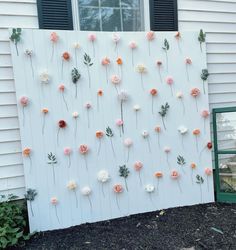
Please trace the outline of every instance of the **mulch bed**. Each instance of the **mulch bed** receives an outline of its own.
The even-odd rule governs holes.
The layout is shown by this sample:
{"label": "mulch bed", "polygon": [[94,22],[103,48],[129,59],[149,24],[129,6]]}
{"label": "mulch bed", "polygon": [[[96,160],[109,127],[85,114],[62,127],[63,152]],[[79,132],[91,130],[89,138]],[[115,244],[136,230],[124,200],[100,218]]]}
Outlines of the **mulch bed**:
{"label": "mulch bed", "polygon": [[164,213],[160,211],[136,215],[124,218],[90,224],[86,224],[65,229],[45,232],[36,234],[28,241],[24,247],[17,247],[17,249],[76,249],[103,250],[107,249],[111,250],[116,249],[129,249],[133,250],[140,249],[150,249],[171,250],[188,248],[193,249],[214,249],[218,250],[223,249],[236,249],[236,204],[224,204],[212,203],[210,204],[198,205],[187,207],[173,208],[165,210]]}

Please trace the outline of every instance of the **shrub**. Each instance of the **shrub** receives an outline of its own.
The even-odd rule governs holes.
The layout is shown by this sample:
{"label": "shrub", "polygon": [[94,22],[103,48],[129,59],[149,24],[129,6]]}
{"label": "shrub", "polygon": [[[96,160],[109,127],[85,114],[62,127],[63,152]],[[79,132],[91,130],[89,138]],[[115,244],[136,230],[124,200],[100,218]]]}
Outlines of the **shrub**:
{"label": "shrub", "polygon": [[0,195],[0,249],[16,245],[17,244],[21,243],[25,240],[27,240],[31,237],[29,233],[27,233],[26,226],[27,225],[24,205],[23,205],[18,202],[12,200],[17,198],[16,196],[12,195],[4,196],[6,195]]}

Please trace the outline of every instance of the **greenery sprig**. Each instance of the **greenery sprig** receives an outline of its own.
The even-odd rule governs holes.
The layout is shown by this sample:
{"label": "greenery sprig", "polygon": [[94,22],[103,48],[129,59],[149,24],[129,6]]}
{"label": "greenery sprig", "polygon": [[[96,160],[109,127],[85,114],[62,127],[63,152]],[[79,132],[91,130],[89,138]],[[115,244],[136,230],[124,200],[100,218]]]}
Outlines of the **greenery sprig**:
{"label": "greenery sprig", "polygon": [[32,216],[34,216],[33,207],[32,209],[32,204],[31,202],[35,200],[35,198],[37,195],[38,194],[36,190],[34,189],[29,188],[29,190],[28,188],[25,195],[24,195],[26,200],[29,201],[31,212]]}
{"label": "greenery sprig", "polygon": [[120,166],[119,167],[119,173],[120,177],[123,177],[125,181],[126,190],[128,191],[128,187],[126,179],[128,178],[130,172],[126,165],[125,164]]}
{"label": "greenery sprig", "polygon": [[110,138],[111,147],[113,152],[113,156],[115,157],[116,156],[115,153],[114,147],[112,139],[114,136],[114,134],[111,128],[108,126],[106,129],[106,135],[109,139]]}
{"label": "greenery sprig", "polygon": [[205,95],[205,81],[208,79],[209,73],[207,69],[202,69],[201,78],[203,82],[203,87],[204,93]]}
{"label": "greenery sprig", "polygon": [[22,29],[20,28],[13,28],[12,31],[12,33],[10,37],[9,38],[14,44],[16,49],[17,55],[17,56],[19,55],[18,48],[17,44],[19,43],[21,39],[21,35]]}
{"label": "greenery sprig", "polygon": [[76,89],[75,96],[76,99],[77,97],[77,83],[81,76],[81,74],[80,74],[78,69],[74,67],[71,72],[72,81],[75,85]]}
{"label": "greenery sprig", "polygon": [[164,118],[167,114],[168,111],[170,107],[168,103],[166,101],[165,105],[161,105],[161,110],[157,113],[159,113],[162,119],[162,122],[165,130],[166,130],[165,121],[164,123]]}
{"label": "greenery sprig", "polygon": [[164,39],[164,43],[162,49],[165,51],[166,59],[167,73],[168,71],[168,53],[167,53],[170,48],[170,47],[169,43],[167,39]]}
{"label": "greenery sprig", "polygon": [[196,183],[199,184],[200,188],[200,189],[201,203],[202,201],[202,187],[201,187],[204,182],[204,180],[202,176],[198,175],[196,175]]}
{"label": "greenery sprig", "polygon": [[202,53],[202,43],[204,43],[206,38],[206,34],[204,33],[202,29],[200,29],[199,36],[198,35],[198,40],[200,44],[200,47]]}
{"label": "greenery sprig", "polygon": [[55,155],[51,152],[48,154],[48,164],[51,165],[52,165],[53,173],[53,175],[54,185],[56,181],[55,178],[55,172],[54,165],[57,164],[57,160]]}
{"label": "greenery sprig", "polygon": [[89,88],[91,88],[91,81],[90,72],[90,68],[93,64],[93,63],[90,56],[86,53],[84,55],[84,63],[87,67],[88,76],[89,82]]}
{"label": "greenery sprig", "polygon": [[[179,155],[177,158],[177,164],[182,167],[187,163],[186,162],[183,156]],[[183,172],[185,172],[183,168],[182,168]]]}

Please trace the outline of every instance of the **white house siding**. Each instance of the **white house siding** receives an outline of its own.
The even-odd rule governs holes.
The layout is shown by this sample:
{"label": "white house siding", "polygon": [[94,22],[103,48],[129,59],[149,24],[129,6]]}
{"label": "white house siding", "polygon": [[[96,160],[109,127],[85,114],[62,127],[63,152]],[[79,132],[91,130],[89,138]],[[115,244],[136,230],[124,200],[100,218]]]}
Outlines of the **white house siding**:
{"label": "white house siding", "polygon": [[[208,67],[210,75],[209,80],[209,99],[211,108],[217,107],[236,106],[236,0],[178,0],[178,4],[179,30],[198,30],[201,28],[207,32],[207,57]],[[10,50],[7,28],[11,27],[34,28],[38,28],[36,0],[0,0],[0,194],[10,192],[22,197],[24,192],[24,178],[21,151],[19,129],[17,115],[16,102]]]}
{"label": "white house siding", "polygon": [[19,129],[15,94],[14,81],[12,66],[8,29],[9,27],[38,28],[36,0],[0,0],[0,194],[14,193],[20,197],[22,197],[24,193],[24,177],[21,152],[20,134]]}

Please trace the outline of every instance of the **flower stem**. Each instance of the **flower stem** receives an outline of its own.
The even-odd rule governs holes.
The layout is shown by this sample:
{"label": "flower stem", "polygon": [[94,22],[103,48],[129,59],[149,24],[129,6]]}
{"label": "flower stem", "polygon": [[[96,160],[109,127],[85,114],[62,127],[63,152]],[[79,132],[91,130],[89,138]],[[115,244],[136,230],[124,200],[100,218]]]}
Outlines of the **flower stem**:
{"label": "flower stem", "polygon": [[94,42],[92,40],[93,53],[93,57],[95,57],[95,49]]}
{"label": "flower stem", "polygon": [[54,43],[52,43],[52,50],[51,57],[51,61],[53,61],[54,53]]}
{"label": "flower stem", "polygon": [[16,41],[15,44],[15,49],[16,47],[17,56],[19,56],[18,47]]}
{"label": "flower stem", "polygon": [[187,63],[186,65],[186,69],[187,81],[189,82],[190,79],[189,78],[188,65]]}
{"label": "flower stem", "polygon": [[132,54],[132,66],[134,66],[134,62],[133,49],[131,50],[132,52],[131,51]]}
{"label": "flower stem", "polygon": [[78,200],[76,192],[76,190],[74,190],[75,199],[76,203],[76,208],[78,208]]}
{"label": "flower stem", "polygon": [[87,160],[85,154],[84,156],[85,166],[87,171],[88,171]]}
{"label": "flower stem", "polygon": [[167,72],[169,71],[168,61],[168,57],[167,50],[165,50],[166,60]]}
{"label": "flower stem", "polygon": [[42,134],[44,134],[45,124],[45,116],[44,114],[43,119],[42,132]]}
{"label": "flower stem", "polygon": [[199,152],[198,145],[198,140],[196,135],[195,139],[196,143],[196,148],[197,152]]}
{"label": "flower stem", "polygon": [[23,128],[25,124],[25,111],[24,110],[25,108],[23,106],[22,110],[23,118]]}
{"label": "flower stem", "polygon": [[181,98],[181,100],[183,111],[183,115],[185,115],[185,107],[184,102]]}
{"label": "flower stem", "polygon": [[125,186],[128,193],[128,185],[126,179],[127,178],[124,178],[125,182]]}
{"label": "flower stem", "polygon": [[108,85],[108,71],[107,66],[105,66],[106,74],[106,81]]}
{"label": "flower stem", "polygon": [[129,160],[129,155],[130,149],[128,147],[127,157],[127,161],[126,162],[130,161]]}
{"label": "flower stem", "polygon": [[60,224],[60,221],[58,216],[56,204],[55,206],[55,212],[58,223]]}
{"label": "flower stem", "polygon": [[160,80],[161,84],[163,82],[162,79],[160,66],[159,65],[158,70]]}
{"label": "flower stem", "polygon": [[136,130],[138,126],[138,122],[137,111],[135,113],[135,118],[136,128]]}
{"label": "flower stem", "polygon": [[30,208],[32,216],[34,217],[34,214],[31,201],[28,203],[30,204]]}
{"label": "flower stem", "polygon": [[116,157],[116,156],[113,144],[112,139],[110,136],[110,141],[113,154],[114,157]]}
{"label": "flower stem", "polygon": [[141,79],[141,83],[142,89],[144,92],[145,88],[144,90],[143,79],[143,73],[140,73]]}
{"label": "flower stem", "polygon": [[34,72],[32,60],[32,57],[30,55],[30,62],[32,74],[33,79],[34,77]]}
{"label": "flower stem", "polygon": [[123,103],[121,100],[121,117],[122,123],[123,121],[122,126],[121,124],[122,132],[124,135],[124,124],[123,123],[124,123],[123,110]]}
{"label": "flower stem", "polygon": [[138,173],[140,185],[142,186],[142,182],[140,170]]}
{"label": "flower stem", "polygon": [[87,109],[87,116],[88,128],[90,128],[90,124],[89,113]]}
{"label": "flower stem", "polygon": [[89,82],[89,88],[91,88],[91,83],[90,70],[88,64],[87,66],[87,70]]}
{"label": "flower stem", "polygon": [[166,130],[165,122],[164,121],[164,117],[162,115],[161,117],[164,129]]}
{"label": "flower stem", "polygon": [[52,164],[53,176],[54,185],[56,183],[55,172],[54,164]]}
{"label": "flower stem", "polygon": [[148,41],[148,47],[149,55],[149,57],[151,52],[150,51],[150,41]]}
{"label": "flower stem", "polygon": [[116,194],[116,203],[119,211],[121,214],[121,210],[118,202],[118,198]]}
{"label": "flower stem", "polygon": [[104,186],[102,182],[101,186],[102,184],[101,190],[102,188],[102,192],[104,198],[105,197]]}
{"label": "flower stem", "polygon": [[197,99],[195,96],[195,99],[196,109],[198,113],[198,108]]}
{"label": "flower stem", "polygon": [[150,154],[151,152],[151,147],[149,138],[147,138],[148,148]]}
{"label": "flower stem", "polygon": [[[62,93],[62,98],[67,110],[68,111],[69,111],[67,103],[65,99],[64,93]],[[77,97],[77,84],[76,86],[76,99]]]}
{"label": "flower stem", "polygon": [[59,127],[57,134],[57,144],[59,147],[59,135],[60,129]]}
{"label": "flower stem", "polygon": [[68,159],[68,168],[70,168],[71,164],[71,158],[69,154]]}
{"label": "flower stem", "polygon": [[154,114],[154,106],[153,108],[154,104],[154,99],[152,95],[152,105],[151,103],[152,110],[152,114]]}
{"label": "flower stem", "polygon": [[179,186],[180,193],[182,193],[182,190],[180,185],[179,180],[177,180],[178,188]]}
{"label": "flower stem", "polygon": [[75,123],[74,134],[75,140],[77,136],[77,119],[75,119]]}
{"label": "flower stem", "polygon": [[203,85],[203,91],[205,95],[205,81],[204,80],[202,81]]}
{"label": "flower stem", "polygon": [[99,156],[100,155],[101,145],[101,139],[99,139],[99,142],[97,154]]}

